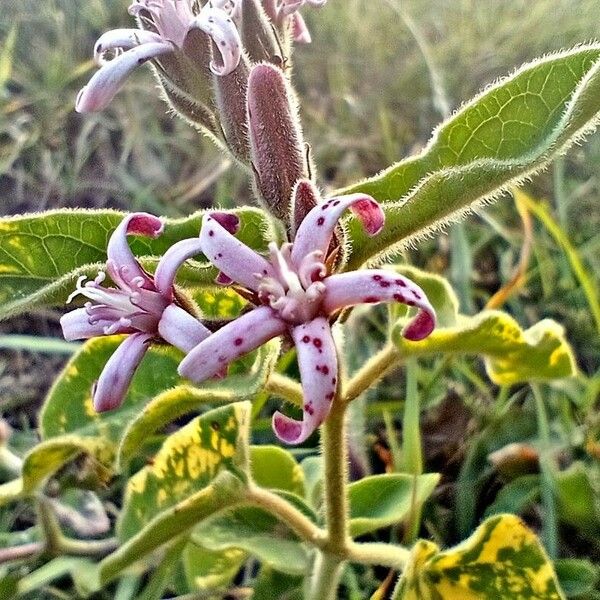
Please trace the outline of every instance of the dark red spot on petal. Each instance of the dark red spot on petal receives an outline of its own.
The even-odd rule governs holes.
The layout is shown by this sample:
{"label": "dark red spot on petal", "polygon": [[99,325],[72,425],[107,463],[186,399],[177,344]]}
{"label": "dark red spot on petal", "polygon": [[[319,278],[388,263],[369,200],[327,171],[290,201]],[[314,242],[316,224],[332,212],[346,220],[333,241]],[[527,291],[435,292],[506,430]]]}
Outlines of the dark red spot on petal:
{"label": "dark red spot on petal", "polygon": [[419,292],[415,291],[413,291],[413,294],[415,298],[420,299],[422,298],[422,296]]}
{"label": "dark red spot on petal", "polygon": [[332,379],[332,384],[335,385],[337,384],[337,379],[338,378],[334,377]]}
{"label": "dark red spot on petal", "polygon": [[308,335],[306,335],[302,338],[302,342],[304,343],[308,343],[312,340],[311,339]]}
{"label": "dark red spot on petal", "polygon": [[373,275],[372,279],[375,281],[380,281],[382,280],[382,276],[380,275]]}
{"label": "dark red spot on petal", "polygon": [[393,297],[395,301],[401,302],[403,303],[405,299],[403,295],[398,293],[395,293]]}
{"label": "dark red spot on petal", "polygon": [[333,391],[326,395],[326,400],[331,401],[332,401],[335,395],[335,392]]}
{"label": "dark red spot on petal", "polygon": [[364,299],[364,303],[375,303],[379,302],[379,298],[378,298],[374,296],[369,296]]}
{"label": "dark red spot on petal", "polygon": [[240,346],[243,342],[243,338],[239,337],[241,338],[236,338],[234,342],[235,346]]}
{"label": "dark red spot on petal", "polygon": [[329,369],[327,365],[323,365],[320,369],[323,375],[328,375],[329,373]]}
{"label": "dark red spot on petal", "polygon": [[215,236],[214,235],[214,231],[212,230],[210,230],[208,235],[211,237]]}
{"label": "dark red spot on petal", "polygon": [[333,205],[334,207],[339,205],[340,204],[340,200],[337,200],[333,202]]}
{"label": "dark red spot on petal", "polygon": [[317,348],[321,348],[322,346],[322,340],[319,338],[315,338],[313,341],[313,345]]}
{"label": "dark red spot on petal", "polygon": [[406,303],[406,304],[410,306],[414,306],[415,304],[415,302],[411,300],[407,300]]}
{"label": "dark red spot on petal", "polygon": [[312,403],[308,403],[304,405],[304,411],[307,412],[310,416],[314,415],[314,409],[312,405]]}
{"label": "dark red spot on petal", "polygon": [[402,287],[406,287],[406,285],[407,285],[405,281],[401,279],[394,280],[396,284]]}
{"label": "dark red spot on petal", "polygon": [[386,288],[390,287],[390,282],[386,281],[382,281],[381,280],[380,285],[382,288]]}
{"label": "dark red spot on petal", "polygon": [[320,217],[317,221],[317,225],[320,226],[324,225],[325,219],[324,217]]}

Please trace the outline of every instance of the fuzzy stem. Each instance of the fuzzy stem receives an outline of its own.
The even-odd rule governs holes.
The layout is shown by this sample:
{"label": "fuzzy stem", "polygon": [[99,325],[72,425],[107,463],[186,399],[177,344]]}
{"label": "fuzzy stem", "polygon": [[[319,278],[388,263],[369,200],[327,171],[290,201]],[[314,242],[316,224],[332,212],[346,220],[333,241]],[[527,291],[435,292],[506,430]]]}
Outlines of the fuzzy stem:
{"label": "fuzzy stem", "polygon": [[325,541],[325,533],[301,512],[284,499],[272,492],[251,484],[246,493],[246,501],[250,504],[266,510],[277,517],[281,522],[287,525],[303,540],[317,546],[322,546]]}
{"label": "fuzzy stem", "polygon": [[383,543],[356,543],[352,542],[347,549],[347,556],[349,561],[366,565],[379,565],[399,570],[403,568],[408,561],[410,556],[410,551],[404,547]]}
{"label": "fuzzy stem", "polygon": [[393,368],[397,365],[402,358],[401,354],[393,344],[389,343],[377,354],[370,359],[352,378],[348,384],[344,398],[346,403],[350,402],[356,398],[389,372]]}
{"label": "fuzzy stem", "polygon": [[265,387],[266,391],[277,396],[278,396],[292,404],[299,407],[303,407],[303,394],[301,386],[296,382],[283,375],[274,372],[270,375]]}
{"label": "fuzzy stem", "polygon": [[344,563],[336,556],[325,552],[317,551],[314,567],[314,575],[309,581],[309,587],[305,597],[311,600],[336,600],[338,587],[343,571]]}
{"label": "fuzzy stem", "polygon": [[9,547],[0,549],[0,565],[6,563],[28,559],[38,555],[42,553],[44,549],[44,542],[34,542],[32,543],[24,544],[12,547]]}

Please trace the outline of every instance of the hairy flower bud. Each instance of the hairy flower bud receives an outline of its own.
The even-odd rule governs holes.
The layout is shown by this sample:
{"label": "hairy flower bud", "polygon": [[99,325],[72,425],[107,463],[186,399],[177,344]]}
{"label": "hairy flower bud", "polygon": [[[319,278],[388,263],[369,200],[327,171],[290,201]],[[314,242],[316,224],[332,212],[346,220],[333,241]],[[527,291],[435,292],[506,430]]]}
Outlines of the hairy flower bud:
{"label": "hairy flower bud", "polygon": [[244,47],[250,59],[254,62],[268,61],[276,64],[281,62],[282,57],[272,25],[260,1],[261,0],[246,0],[243,4],[241,35]]}
{"label": "hairy flower bud", "polygon": [[253,167],[255,171],[256,186],[269,210],[289,226],[293,187],[299,179],[307,177],[307,167],[301,128],[297,117],[295,103],[283,72],[277,67],[267,64],[258,64],[251,70],[248,85],[248,118]]}
{"label": "hairy flower bud", "polygon": [[291,232],[294,237],[298,228],[306,216],[315,206],[321,202],[321,196],[314,183],[309,180],[301,179],[296,184],[292,193],[291,220]]}

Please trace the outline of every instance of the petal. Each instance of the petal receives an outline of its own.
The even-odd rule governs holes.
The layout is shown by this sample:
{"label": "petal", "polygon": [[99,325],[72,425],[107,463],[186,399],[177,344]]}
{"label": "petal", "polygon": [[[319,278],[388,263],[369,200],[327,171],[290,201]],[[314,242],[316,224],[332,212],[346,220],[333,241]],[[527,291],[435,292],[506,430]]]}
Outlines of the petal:
{"label": "petal", "polygon": [[117,408],[122,404],[134,374],[146,351],[153,336],[149,334],[137,333],[127,337],[108,360],[93,390],[93,397],[94,409],[98,412],[104,412]]}
{"label": "petal", "polygon": [[275,273],[269,262],[235,237],[221,224],[223,220],[221,213],[209,213],[204,216],[200,234],[200,240],[203,252],[210,262],[227,276],[240,284],[252,290],[257,291],[259,282],[257,275],[274,277]]}
{"label": "petal", "polygon": [[319,250],[325,254],[328,249],[335,227],[345,209],[350,208],[361,221],[368,234],[372,236],[378,234],[383,227],[385,219],[383,211],[377,202],[370,196],[363,194],[351,194],[332,198],[312,209],[301,223],[295,236],[292,254],[292,259],[296,265],[299,265],[303,258],[312,251]]}
{"label": "petal", "polygon": [[120,89],[131,72],[137,67],[154,58],[173,52],[173,45],[167,42],[155,43],[154,42],[132,48],[121,55],[103,65],[93,76],[86,86],[80,90],[76,100],[76,111],[80,113],[94,112],[102,110],[107,106]]}
{"label": "petal", "polygon": [[103,61],[102,55],[109,50],[128,50],[141,45],[151,43],[164,43],[165,41],[161,36],[153,32],[137,29],[115,29],[105,33],[98,39],[94,48],[94,58],[98,64],[106,64],[111,61]]}
{"label": "petal", "polygon": [[333,275],[324,280],[325,292],[322,307],[326,314],[331,314],[342,308],[363,303],[374,303],[395,301],[419,308],[419,314],[404,328],[403,337],[416,342],[426,337],[433,331],[436,321],[436,314],[423,290],[410,280],[389,270],[378,269],[376,270],[365,270]]}
{"label": "petal", "polygon": [[226,365],[258,347],[271,339],[280,335],[286,331],[287,326],[270,307],[263,306],[254,309],[229,323],[211,335],[192,350],[181,363],[178,370],[180,375],[193,381],[199,383],[219,373]]}
{"label": "petal", "polygon": [[197,319],[180,307],[174,304],[170,304],[164,311],[158,326],[158,331],[162,339],[186,353],[190,351],[201,342],[210,336],[212,332]]}
{"label": "petal", "polygon": [[337,383],[337,354],[329,323],[324,317],[318,317],[312,321],[294,328],[292,335],[296,346],[304,396],[303,421],[297,421],[278,412],[273,415],[273,428],[278,438],[289,444],[301,444],[318,428],[328,415],[335,395]]}
{"label": "petal", "polygon": [[213,60],[210,67],[214,75],[223,76],[235,71],[240,61],[241,55],[241,41],[239,33],[232,18],[223,10],[207,4],[202,9],[199,14],[194,20],[191,27],[197,27],[206,33],[211,37],[219,51],[221,58],[220,64]]}
{"label": "petal", "polygon": [[60,324],[62,328],[63,336],[67,341],[71,341],[91,338],[104,335],[104,331],[105,327],[112,325],[114,321],[100,320],[92,320],[86,308],[78,308],[63,315],[60,320]]}
{"label": "petal", "polygon": [[173,295],[173,286],[176,274],[178,270],[185,261],[192,257],[202,253],[200,238],[192,238],[180,241],[171,246],[158,263],[154,276],[154,284],[158,292],[168,299],[172,299]]}
{"label": "petal", "polygon": [[296,12],[291,17],[292,34],[294,41],[298,43],[309,44],[311,43],[312,39],[310,32],[308,28],[304,19],[300,13]]}
{"label": "petal", "polygon": [[153,286],[152,281],[142,268],[131,250],[127,240],[127,235],[141,235],[155,239],[163,232],[164,226],[162,220],[155,216],[147,213],[132,213],[124,218],[112,234],[109,240],[107,248],[107,269],[111,277],[119,287],[130,286],[136,277],[145,288],[150,290]]}

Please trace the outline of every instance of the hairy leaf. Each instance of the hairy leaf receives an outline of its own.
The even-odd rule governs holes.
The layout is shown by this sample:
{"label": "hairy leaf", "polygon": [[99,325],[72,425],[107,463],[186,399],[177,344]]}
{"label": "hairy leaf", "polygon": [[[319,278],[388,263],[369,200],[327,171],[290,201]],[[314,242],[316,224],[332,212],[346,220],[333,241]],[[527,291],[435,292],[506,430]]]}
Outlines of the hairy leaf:
{"label": "hairy leaf", "polygon": [[507,385],[534,380],[550,380],[575,375],[577,368],[571,348],[565,339],[563,327],[551,320],[546,319],[523,331],[512,317],[500,311],[485,311],[473,317],[460,316],[455,326],[437,329],[427,338],[419,342],[410,342],[401,336],[401,323],[395,327],[392,337],[401,354],[407,356],[421,356],[434,354],[481,355],[485,357],[486,369],[491,380],[498,385]]}
{"label": "hairy leaf", "polygon": [[[440,476],[436,474],[427,474],[416,477],[406,474],[391,474],[387,475],[374,475],[353,483],[349,487],[349,498],[351,514],[350,529],[351,535],[355,537],[385,527],[398,523],[409,516],[413,507],[413,503],[422,504],[431,494],[439,481]],[[414,488],[416,482],[416,491]]]}
{"label": "hairy leaf", "polygon": [[418,237],[459,215],[475,204],[495,198],[509,187],[546,166],[553,158],[595,127],[600,109],[600,45],[589,45],[552,55],[525,65],[508,77],[497,82],[464,106],[438,128],[421,154],[404,160],[375,176],[341,191],[345,193],[361,192],[370,194],[385,204],[386,226],[380,235],[369,239],[355,219],[348,222],[351,248],[346,265],[346,269],[354,269],[365,262],[387,253],[396,245]]}
{"label": "hairy leaf", "polygon": [[290,452],[277,446],[252,446],[251,451],[252,476],[256,484],[265,488],[283,490],[300,496],[304,496],[304,472]]}
{"label": "hairy leaf", "polygon": [[[33,215],[0,218],[0,320],[42,305],[58,305],[65,302],[79,275],[94,276],[106,259],[106,249],[109,237],[123,217],[123,213],[109,210],[89,211],[56,210]],[[182,239],[198,237],[203,213],[197,213],[184,219],[167,220],[164,234],[154,241],[140,237],[132,238],[131,244],[134,251],[140,257],[160,256],[174,243]],[[268,241],[275,239],[274,232],[261,211],[250,208],[235,211],[242,221],[238,237],[253,248],[264,250]],[[216,275],[215,269],[197,265],[180,270],[179,282],[191,285],[212,284]],[[156,261],[151,259],[146,266],[151,270]]]}
{"label": "hairy leaf", "polygon": [[128,540],[141,530],[156,516],[208,486],[221,470],[228,470],[237,474],[248,472],[248,447],[251,404],[247,402],[241,402],[212,410],[195,419],[168,437],[150,465],[146,466],[129,480],[126,490],[124,504],[118,527],[121,540]]}
{"label": "hairy leaf", "polygon": [[185,384],[162,392],[136,413],[123,435],[119,450],[118,463],[121,467],[133,456],[140,451],[144,441],[147,437],[169,423],[182,416],[209,404],[226,404],[251,398],[261,391],[273,367],[279,352],[280,344],[278,340],[273,340],[262,346],[256,351],[231,365],[228,377],[222,380],[205,382],[200,389]]}
{"label": "hairy leaf", "polygon": [[542,600],[560,600],[564,598],[551,564],[535,534],[528,529],[518,517],[511,515],[499,515],[486,520],[470,537],[457,547],[441,552],[432,542],[420,541],[413,548],[411,558],[393,595],[394,600],[510,600],[516,598]]}

